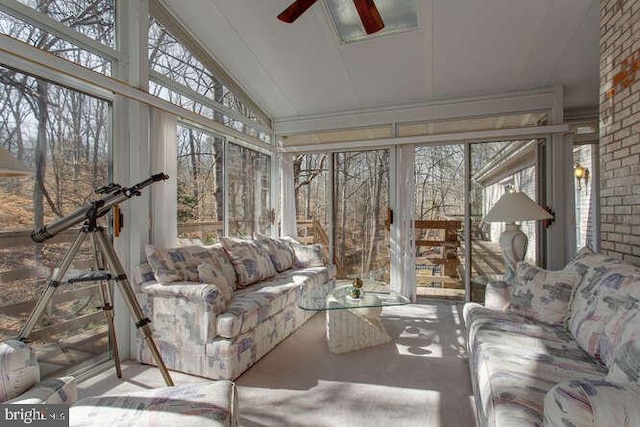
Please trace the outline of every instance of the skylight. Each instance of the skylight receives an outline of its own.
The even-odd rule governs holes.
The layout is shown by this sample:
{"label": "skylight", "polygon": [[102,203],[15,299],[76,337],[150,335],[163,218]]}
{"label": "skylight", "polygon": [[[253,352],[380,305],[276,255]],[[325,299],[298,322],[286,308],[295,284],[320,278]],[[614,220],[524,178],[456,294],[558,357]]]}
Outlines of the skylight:
{"label": "skylight", "polygon": [[377,33],[368,36],[365,32],[362,23],[354,5],[352,0],[326,0],[326,4],[331,18],[333,21],[339,37],[342,42],[346,43],[361,40],[374,35],[392,33],[411,30],[419,27],[418,14],[418,0],[374,0],[377,8],[385,24],[385,28]]}

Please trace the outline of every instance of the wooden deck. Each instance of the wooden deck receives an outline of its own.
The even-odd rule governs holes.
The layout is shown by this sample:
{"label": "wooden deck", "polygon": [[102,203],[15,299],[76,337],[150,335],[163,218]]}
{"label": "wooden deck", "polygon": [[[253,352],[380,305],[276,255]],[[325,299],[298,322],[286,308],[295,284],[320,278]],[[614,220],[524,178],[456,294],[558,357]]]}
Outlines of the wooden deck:
{"label": "wooden deck", "polygon": [[[461,242],[455,261],[455,273],[452,274],[431,264],[428,257],[416,257],[416,288],[418,297],[424,297],[461,300],[465,300],[464,277],[464,260],[465,242]],[[472,240],[471,273],[471,283],[473,295],[473,300],[479,300],[483,298],[485,285],[488,280],[504,275],[504,263],[498,243],[481,240]]]}

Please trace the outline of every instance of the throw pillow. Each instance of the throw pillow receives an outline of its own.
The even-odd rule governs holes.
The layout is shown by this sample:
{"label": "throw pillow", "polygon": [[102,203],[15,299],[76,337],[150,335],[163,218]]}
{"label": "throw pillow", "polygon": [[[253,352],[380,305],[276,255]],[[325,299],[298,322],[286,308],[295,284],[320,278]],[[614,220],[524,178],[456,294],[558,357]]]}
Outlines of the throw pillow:
{"label": "throw pillow", "polygon": [[222,237],[221,242],[223,247],[227,252],[234,266],[238,280],[238,284],[241,288],[274,276],[277,272],[267,252],[261,244],[257,241]]}
{"label": "throw pillow", "polygon": [[516,267],[516,281],[513,291],[510,310],[526,317],[545,323],[553,325],[564,325],[569,313],[568,310],[574,290],[580,279],[580,275],[571,271],[548,271],[538,267],[530,265],[525,262],[519,262]]}
{"label": "throw pillow", "polygon": [[214,262],[213,264],[219,267],[218,271],[224,275],[232,289],[232,290],[236,290],[238,286],[238,280],[234,266],[229,256],[220,243],[207,247],[207,249]]}
{"label": "throw pillow", "polygon": [[200,282],[216,286],[222,297],[223,310],[225,308],[227,303],[231,300],[233,291],[226,278],[219,272],[219,268],[209,263],[203,263],[198,266],[198,270]]}
{"label": "throw pillow", "polygon": [[606,379],[608,381],[624,383],[640,383],[640,312],[637,307],[635,309],[629,310],[625,313],[625,316],[618,321],[615,326],[620,329],[615,341],[618,344],[612,353],[610,363],[610,369]]}
{"label": "throw pillow", "polygon": [[597,268],[598,272],[589,282],[583,282],[576,292],[583,291],[583,295],[589,294],[590,298],[584,308],[571,313],[571,317],[568,322],[569,330],[578,343],[586,352],[595,357],[601,358],[600,349],[605,327],[614,317],[620,308],[624,307],[630,293],[637,285],[640,280],[640,274],[633,272],[632,266],[627,267],[618,265],[614,270],[605,266]]}
{"label": "throw pillow", "polygon": [[[640,289],[635,285],[622,305],[618,309],[611,319],[605,326],[599,342],[598,353],[602,361],[611,369],[615,359],[621,356],[618,350],[627,341],[632,340],[636,340],[640,338]],[[628,354],[622,358],[628,359]]]}
{"label": "throw pillow", "polygon": [[296,259],[295,263],[295,267],[299,268],[314,267],[321,267],[327,265],[324,249],[321,244],[303,244],[290,237],[286,237],[282,239],[290,243]]}
{"label": "throw pillow", "polygon": [[617,350],[616,357],[605,380],[615,383],[640,383],[640,343],[636,340],[630,340],[621,345]]}
{"label": "throw pillow", "polygon": [[152,245],[145,245],[145,251],[148,262],[153,270],[157,281],[163,284],[184,281],[195,282],[199,281],[197,267],[200,263],[209,261],[211,258],[205,248],[198,246],[192,246],[173,248],[168,249],[156,247]]}
{"label": "throw pillow", "polygon": [[259,233],[255,233],[255,237],[259,242],[265,246],[272,262],[277,271],[280,272],[290,269],[294,266],[295,256],[290,244],[288,241],[281,239],[273,238]]}
{"label": "throw pillow", "polygon": [[510,306],[513,293],[513,286],[505,281],[500,280],[498,281],[491,281],[486,284],[484,298],[484,306],[489,309],[503,312],[507,311]]}
{"label": "throw pillow", "polygon": [[573,300],[570,307],[570,317],[568,321],[569,329],[575,337],[581,324],[590,314],[594,308],[593,306],[598,299],[599,286],[598,284],[603,277],[612,270],[612,265],[617,272],[622,261],[597,253],[595,253],[585,246],[576,255],[566,266],[564,270],[570,270],[582,275],[580,283],[576,289]]}

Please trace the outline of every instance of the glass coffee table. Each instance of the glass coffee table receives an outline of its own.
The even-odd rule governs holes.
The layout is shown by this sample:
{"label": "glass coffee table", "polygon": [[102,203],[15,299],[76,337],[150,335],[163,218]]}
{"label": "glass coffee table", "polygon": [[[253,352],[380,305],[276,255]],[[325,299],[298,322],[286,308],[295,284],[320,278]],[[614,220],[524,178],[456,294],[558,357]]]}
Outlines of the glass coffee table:
{"label": "glass coffee table", "polygon": [[335,354],[340,354],[370,347],[390,342],[391,338],[379,318],[383,307],[409,304],[409,299],[394,292],[387,293],[364,291],[358,299],[350,296],[351,284],[337,287],[333,283],[329,286],[305,288],[296,303],[300,309],[311,311],[326,311],[326,333],[329,350]]}

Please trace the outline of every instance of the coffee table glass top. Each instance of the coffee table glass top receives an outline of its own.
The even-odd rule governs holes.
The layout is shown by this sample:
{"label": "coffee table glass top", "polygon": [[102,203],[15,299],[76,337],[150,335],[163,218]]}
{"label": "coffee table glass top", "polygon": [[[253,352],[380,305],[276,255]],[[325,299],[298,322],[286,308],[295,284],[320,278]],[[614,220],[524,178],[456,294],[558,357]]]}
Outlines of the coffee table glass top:
{"label": "coffee table glass top", "polygon": [[[346,285],[333,288],[324,286],[322,287],[304,288],[301,295],[297,301],[298,307],[304,310],[318,311],[361,308],[404,305],[410,303],[409,299],[393,291],[387,293],[367,291],[363,291],[359,298],[353,298],[349,296],[352,285]],[[332,302],[330,305],[328,301]]]}

